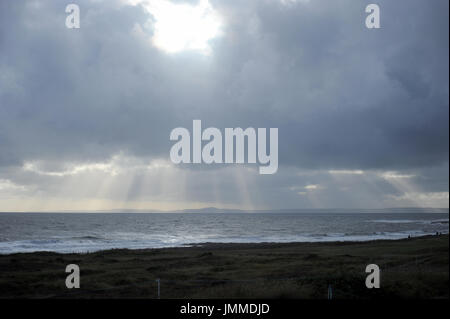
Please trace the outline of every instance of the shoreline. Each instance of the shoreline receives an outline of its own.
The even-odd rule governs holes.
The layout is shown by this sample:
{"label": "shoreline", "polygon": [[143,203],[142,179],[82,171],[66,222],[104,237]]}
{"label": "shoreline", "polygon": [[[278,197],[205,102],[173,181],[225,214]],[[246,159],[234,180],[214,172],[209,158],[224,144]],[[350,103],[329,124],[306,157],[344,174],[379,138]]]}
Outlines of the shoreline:
{"label": "shoreline", "polygon": [[[326,298],[328,284],[334,285],[336,299],[387,299],[408,298],[412,299],[449,298],[448,280],[449,276],[449,234],[394,240],[377,240],[364,242],[260,243],[205,243],[189,247],[156,248],[152,249],[116,249],[80,254],[65,254],[49,252],[19,253],[0,256],[0,298],[157,298],[156,280],[160,279],[162,298],[286,298],[319,299]],[[366,289],[365,284],[365,266],[376,263],[382,271],[382,289]],[[80,267],[81,289],[66,289],[65,284],[65,267],[69,264],[76,264]]]}
{"label": "shoreline", "polygon": [[[156,247],[141,247],[137,246],[133,247],[111,247],[89,250],[90,249],[75,251],[42,250],[26,251],[0,252],[0,256],[19,254],[47,253],[68,254],[87,254],[99,252],[103,252],[113,250],[144,250],[163,249],[178,248],[201,247],[203,246],[208,247],[217,247],[229,245],[248,245],[291,244],[325,243],[331,245],[335,243],[366,243],[380,241],[398,241],[412,239],[423,238],[437,236],[436,234],[426,233],[427,234],[415,235],[410,235],[410,237],[403,236],[394,238],[387,236],[380,235],[368,236],[361,236],[361,238],[366,237],[362,239],[337,240],[333,237],[329,237],[329,240],[317,239],[319,240],[291,241],[277,241],[245,242],[233,242],[229,241],[217,242],[198,242]],[[439,236],[449,235],[449,232],[441,232]],[[340,239],[344,237],[336,237]]]}
{"label": "shoreline", "polygon": [[[390,242],[396,242],[436,237],[445,236],[449,237],[449,233],[442,233],[438,235],[432,234],[427,234],[418,236],[414,236],[402,238],[382,238],[378,239],[356,240],[349,240],[311,241],[302,241],[280,242],[212,242],[194,243],[186,244],[186,246],[169,247],[161,248],[146,248],[149,249],[182,248],[185,247],[194,247],[214,249],[221,248],[227,248],[227,246],[231,246],[228,248],[236,248],[242,246],[245,248],[257,248],[260,246],[295,246],[305,244],[322,244],[326,245],[357,244],[371,243]],[[145,248],[141,250],[146,250]],[[235,246],[237,247],[230,247]]]}

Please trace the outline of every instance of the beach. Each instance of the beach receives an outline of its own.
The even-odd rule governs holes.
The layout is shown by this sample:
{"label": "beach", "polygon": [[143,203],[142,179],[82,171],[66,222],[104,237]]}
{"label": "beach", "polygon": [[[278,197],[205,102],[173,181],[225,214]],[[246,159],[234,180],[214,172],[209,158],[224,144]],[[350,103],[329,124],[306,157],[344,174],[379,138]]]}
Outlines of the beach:
{"label": "beach", "polygon": [[[449,298],[449,236],[445,234],[396,240],[378,240],[362,242],[268,243],[207,243],[175,248],[143,249],[116,249],[85,253],[69,253],[41,252],[8,254],[0,255],[0,298],[158,298],[158,280],[160,298],[281,298],[326,299],[330,288],[334,299],[424,299]],[[367,274],[365,270],[368,264],[377,264],[381,271],[381,287],[377,289],[368,289],[365,284]],[[80,289],[67,289],[65,283],[66,275],[65,270],[68,263],[80,266]]]}

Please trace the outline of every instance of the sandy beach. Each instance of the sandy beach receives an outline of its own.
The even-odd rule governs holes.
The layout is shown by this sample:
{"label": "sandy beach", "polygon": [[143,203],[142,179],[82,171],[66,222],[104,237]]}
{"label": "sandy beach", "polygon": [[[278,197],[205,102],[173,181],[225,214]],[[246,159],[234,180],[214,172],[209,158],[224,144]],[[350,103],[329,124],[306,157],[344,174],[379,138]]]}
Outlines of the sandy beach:
{"label": "sandy beach", "polygon": [[[120,249],[81,254],[63,254],[43,252],[0,255],[0,298],[158,298],[157,279],[160,283],[160,298],[284,298],[325,299],[330,286],[336,299],[411,298],[415,299],[448,298],[449,260],[449,235],[441,235],[399,240],[384,240],[363,242],[226,244],[205,244],[179,248],[132,250]],[[365,267],[373,262],[381,268],[381,289],[367,289],[365,285]],[[65,285],[65,267],[69,264],[78,264],[81,274],[81,288],[68,290]]]}

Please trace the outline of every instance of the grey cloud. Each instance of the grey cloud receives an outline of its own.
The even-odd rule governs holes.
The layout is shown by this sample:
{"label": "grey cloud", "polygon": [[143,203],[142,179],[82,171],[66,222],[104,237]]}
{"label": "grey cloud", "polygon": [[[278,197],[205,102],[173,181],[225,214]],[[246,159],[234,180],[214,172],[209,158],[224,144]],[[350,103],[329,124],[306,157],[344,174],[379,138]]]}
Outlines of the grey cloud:
{"label": "grey cloud", "polygon": [[[298,2],[285,7],[280,1],[233,1],[210,1],[224,19],[223,35],[211,41],[212,53],[210,57],[191,52],[169,55],[153,47],[149,42],[154,30],[154,18],[140,6],[123,6],[120,1],[78,1],[82,9],[82,29],[74,31],[64,28],[64,4],[52,1],[1,1],[0,9],[0,165],[4,176],[25,182],[16,170],[26,161],[43,160],[58,166],[58,161],[85,162],[103,161],[120,152],[147,159],[168,158],[170,146],[169,133],[176,126],[192,127],[192,119],[201,119],[204,127],[279,127],[280,166],[279,174],[269,182],[261,178],[251,196],[261,193],[254,201],[311,205],[303,198],[285,191],[291,186],[293,172],[300,170],[356,169],[413,171],[417,173],[415,182],[423,186],[423,190],[448,191],[448,181],[439,176],[448,171],[448,1],[436,1],[431,5],[426,1],[379,1],[382,11],[382,30],[367,30],[364,25],[366,3],[347,0]],[[188,197],[199,200],[212,196],[208,187],[208,174],[223,172],[222,168],[196,167],[191,170],[203,177],[190,185]],[[220,185],[224,197],[231,202],[240,195],[229,178]],[[331,196],[331,183],[328,187],[330,204],[345,205],[347,197]],[[138,177],[131,186],[128,196],[134,198],[140,186]],[[328,176],[316,177],[310,183],[330,182]],[[393,194],[398,191],[381,183],[377,189],[387,189]],[[342,193],[335,184],[334,193]]]}

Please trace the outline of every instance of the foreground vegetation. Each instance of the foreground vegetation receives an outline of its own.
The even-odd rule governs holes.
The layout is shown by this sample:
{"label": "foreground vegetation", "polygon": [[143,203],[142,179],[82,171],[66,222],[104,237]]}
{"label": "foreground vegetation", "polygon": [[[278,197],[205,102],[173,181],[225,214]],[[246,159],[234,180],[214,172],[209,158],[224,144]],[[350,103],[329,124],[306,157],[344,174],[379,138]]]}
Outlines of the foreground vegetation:
{"label": "foreground vegetation", "polygon": [[[449,298],[449,235],[442,235],[393,241],[379,241],[352,243],[224,244],[209,244],[193,247],[138,250],[113,250],[84,254],[60,254],[48,252],[0,255],[0,298],[157,298],[157,284],[156,279],[160,279],[160,298],[311,298],[318,299],[327,298],[329,284],[333,290],[333,298],[351,299],[388,298]],[[372,263],[378,264],[381,269],[381,289],[367,289],[365,285],[365,266]],[[81,272],[81,288],[68,290],[65,285],[65,266],[73,263],[79,265]]]}

